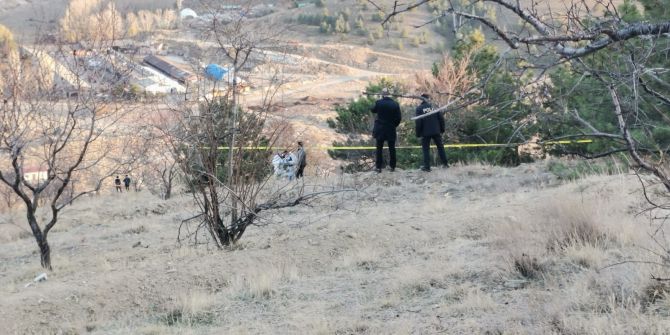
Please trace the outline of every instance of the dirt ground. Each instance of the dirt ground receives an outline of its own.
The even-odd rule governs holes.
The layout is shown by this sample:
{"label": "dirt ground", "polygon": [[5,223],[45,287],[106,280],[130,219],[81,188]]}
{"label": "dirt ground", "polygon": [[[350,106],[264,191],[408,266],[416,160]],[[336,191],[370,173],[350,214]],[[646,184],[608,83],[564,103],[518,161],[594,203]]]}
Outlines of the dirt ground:
{"label": "dirt ground", "polygon": [[216,250],[204,244],[196,248],[176,243],[178,223],[195,212],[188,194],[164,202],[145,193],[104,194],[69,206],[51,237],[54,268],[46,281],[27,285],[41,272],[35,244],[24,230],[20,213],[3,216],[0,226],[0,321],[6,334],[486,334],[668,334],[670,306],[665,285],[650,280],[650,274],[668,277],[662,268],[641,264],[607,265],[626,260],[653,260],[655,245],[647,234],[655,229],[643,215],[636,215],[644,206],[635,176],[590,176],[576,182],[561,183],[540,163],[511,168],[470,165],[425,173],[406,171],[306,178],[306,192],[328,187],[358,190],[328,196],[312,204],[264,214],[264,227],[253,227],[234,250]]}

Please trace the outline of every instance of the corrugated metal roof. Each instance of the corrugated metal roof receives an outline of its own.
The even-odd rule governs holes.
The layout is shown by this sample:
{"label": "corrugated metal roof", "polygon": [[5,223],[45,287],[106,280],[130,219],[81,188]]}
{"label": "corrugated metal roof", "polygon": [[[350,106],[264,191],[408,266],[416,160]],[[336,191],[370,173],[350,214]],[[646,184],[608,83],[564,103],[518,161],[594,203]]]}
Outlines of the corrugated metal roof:
{"label": "corrugated metal roof", "polygon": [[175,79],[182,83],[195,81],[196,79],[195,75],[185,70],[178,67],[167,60],[157,56],[153,55],[149,55],[144,58],[144,62]]}

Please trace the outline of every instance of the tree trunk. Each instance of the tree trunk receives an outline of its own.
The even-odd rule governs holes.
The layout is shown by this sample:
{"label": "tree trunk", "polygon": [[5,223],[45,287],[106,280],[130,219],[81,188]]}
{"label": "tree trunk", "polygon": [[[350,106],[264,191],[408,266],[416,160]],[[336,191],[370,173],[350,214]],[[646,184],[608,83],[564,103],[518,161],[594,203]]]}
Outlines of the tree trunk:
{"label": "tree trunk", "polygon": [[38,224],[34,213],[29,211],[28,216],[28,221],[32,231],[34,237],[40,250],[41,266],[46,269],[51,271],[52,270],[50,254],[50,247],[47,240],[47,234],[43,233]]}
{"label": "tree trunk", "polygon": [[40,255],[41,263],[42,267],[50,271],[52,270],[50,254],[50,247],[46,238],[46,236],[41,237],[43,238],[37,240],[38,245],[40,249]]}
{"label": "tree trunk", "polygon": [[171,192],[172,186],[170,181],[166,186],[165,184],[165,189],[164,200],[167,200],[171,198]]}

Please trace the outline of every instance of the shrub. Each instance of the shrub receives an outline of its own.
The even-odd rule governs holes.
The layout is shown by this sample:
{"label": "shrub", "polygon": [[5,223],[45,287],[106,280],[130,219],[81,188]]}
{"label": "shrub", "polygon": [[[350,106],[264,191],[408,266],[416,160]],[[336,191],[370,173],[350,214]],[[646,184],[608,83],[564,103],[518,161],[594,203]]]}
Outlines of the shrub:
{"label": "shrub", "polygon": [[531,257],[524,253],[519,254],[521,255],[513,255],[513,269],[517,272],[523,277],[527,279],[537,279],[541,277],[543,273],[544,268],[538,261],[536,257]]}

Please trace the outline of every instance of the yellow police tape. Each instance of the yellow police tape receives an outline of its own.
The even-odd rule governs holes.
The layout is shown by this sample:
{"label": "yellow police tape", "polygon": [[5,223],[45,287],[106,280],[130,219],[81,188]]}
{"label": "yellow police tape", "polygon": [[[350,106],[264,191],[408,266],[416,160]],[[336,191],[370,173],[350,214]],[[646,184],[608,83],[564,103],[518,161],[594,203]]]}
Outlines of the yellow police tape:
{"label": "yellow police tape", "polygon": [[[530,142],[502,144],[479,144],[475,143],[451,144],[445,144],[444,148],[457,148],[459,149],[464,148],[493,147],[516,147],[529,144],[545,145],[568,144],[583,144],[592,143],[594,140],[562,140],[560,141]],[[311,149],[332,150],[373,150],[377,148],[373,146],[318,146]],[[244,150],[260,150],[281,149],[278,147],[274,147],[260,146],[258,147],[240,147]],[[396,149],[420,149],[422,146],[397,146]],[[230,148],[221,146],[217,148],[220,150],[227,150]],[[238,146],[234,149],[240,149]],[[432,147],[436,147],[433,144]]]}

